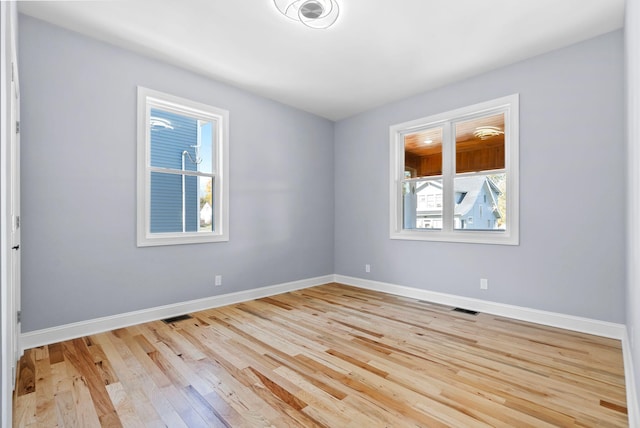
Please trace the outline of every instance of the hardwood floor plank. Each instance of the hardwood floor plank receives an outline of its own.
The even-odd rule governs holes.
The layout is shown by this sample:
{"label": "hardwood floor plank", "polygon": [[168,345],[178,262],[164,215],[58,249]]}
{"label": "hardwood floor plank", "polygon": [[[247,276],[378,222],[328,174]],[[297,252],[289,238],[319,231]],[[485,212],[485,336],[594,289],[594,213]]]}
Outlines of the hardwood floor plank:
{"label": "hardwood floor plank", "polygon": [[[112,368],[110,362],[106,356],[101,346],[97,343],[92,343],[87,347],[93,359],[96,368],[100,374],[103,382],[106,386],[107,385],[118,382],[118,378],[116,374]],[[88,340],[92,340],[89,337]]]}
{"label": "hardwood floor plank", "polygon": [[338,400],[342,400],[347,397],[347,392],[342,389],[330,385],[330,381],[326,379],[324,374],[315,371],[312,367],[307,365],[299,359],[293,360],[286,360],[282,359],[277,355],[265,354],[265,358],[274,360],[279,365],[278,369],[289,369],[290,373],[295,373],[311,385]]}
{"label": "hardwood floor plank", "polygon": [[320,421],[323,425],[333,427],[348,427],[354,420],[358,420],[361,425],[364,422],[375,425],[375,420],[371,419],[363,420],[362,415],[354,411],[341,400],[314,385],[306,378],[286,367],[282,366],[274,371],[282,377],[287,379],[299,388],[297,395],[303,402],[310,403],[304,409],[305,413],[309,414],[316,420]]}
{"label": "hardwood floor plank", "polygon": [[[102,405],[95,405],[91,392],[90,387],[87,383],[86,378],[81,375],[73,376],[72,391],[72,395],[74,400],[79,426],[95,427],[103,425],[112,426],[121,426],[114,409],[113,412],[99,414],[100,408],[105,407]],[[101,403],[104,403],[105,397],[100,397]],[[111,403],[110,398],[108,403]]]}
{"label": "hardwood floor plank", "polygon": [[14,402],[14,427],[90,427],[97,426],[156,427],[524,427],[628,427],[621,343],[615,340],[484,314],[473,315],[455,312],[448,306],[336,284],[326,285],[193,313],[192,318],[167,324],[157,321],[27,350],[20,362]]}
{"label": "hardwood floor plank", "polygon": [[189,427],[205,427],[208,425],[205,421],[199,414],[189,403],[181,391],[184,389],[178,389],[172,385],[167,387],[163,388],[163,392],[183,422],[185,424]]}
{"label": "hardwood floor plank", "polygon": [[49,360],[52,365],[64,361],[63,347],[63,343],[55,343],[47,346],[49,355]]}
{"label": "hardwood floor plank", "polygon": [[270,391],[275,396],[288,405],[299,411],[307,407],[307,403],[303,401],[276,382],[270,379],[270,378],[253,367],[247,368],[258,378],[264,387]]}
{"label": "hardwood floor plank", "polygon": [[[115,427],[121,426],[114,407],[109,397],[102,379],[101,375],[96,368],[91,355],[87,348],[86,342],[82,339],[74,339],[65,343],[63,350],[68,372],[70,373],[73,379],[73,386],[72,390],[75,398],[79,400],[76,409],[78,413],[79,423],[93,421],[93,413],[95,413],[102,424]],[[93,404],[87,403],[83,398],[86,391]]]}
{"label": "hardwood floor plank", "polygon": [[213,406],[192,387],[188,386],[181,391],[190,404],[202,418],[206,423],[208,427],[224,427],[229,428],[230,426],[220,415]]}
{"label": "hardwood floor plank", "polygon": [[36,359],[35,364],[36,388],[35,392],[36,402],[36,419],[38,424],[46,426],[49,420],[56,420],[56,407],[54,397],[54,393],[52,369],[49,359],[48,352],[42,352],[39,358]]}
{"label": "hardwood floor plank", "polygon": [[77,415],[74,396],[71,390],[59,391],[55,396],[56,405],[58,420],[58,425],[62,427],[80,427]]}
{"label": "hardwood floor plank", "polygon": [[106,386],[107,391],[112,401],[117,414],[121,422],[124,427],[143,427],[145,426],[136,413],[134,406],[131,399],[126,392],[123,386],[119,381]]}
{"label": "hardwood floor plank", "polygon": [[[223,359],[201,344],[198,340],[194,338],[194,346],[208,353],[208,357],[191,363],[195,366],[195,370],[175,354],[163,343],[159,342],[154,345],[159,351],[155,361],[161,363],[166,372],[187,380],[180,380],[176,385],[182,385],[186,388],[191,386],[190,382],[196,386],[196,391],[210,403],[218,414],[231,423],[240,423],[247,415],[252,419],[261,420],[261,416],[246,408],[245,403],[249,404],[252,409],[259,409],[266,404],[260,401],[253,400],[245,396],[241,385],[222,368],[214,363]],[[186,420],[190,420],[190,426],[194,424],[192,415],[181,412],[181,416]],[[182,399],[178,399],[178,408],[183,410],[185,406]],[[216,399],[219,397],[231,398],[229,403]],[[223,374],[223,380],[218,378],[215,373]],[[263,426],[261,422],[254,426]],[[184,377],[179,375],[184,372]],[[243,417],[238,413],[243,412]],[[264,426],[270,426],[266,422]],[[238,402],[239,397],[242,401]]]}
{"label": "hardwood floor plank", "polygon": [[35,392],[36,385],[35,378],[35,372],[34,351],[30,349],[31,350],[26,350],[23,356],[20,360],[18,369],[21,376],[20,376],[16,385],[16,393],[18,397],[20,397]]}
{"label": "hardwood floor plank", "polygon": [[34,393],[20,395],[14,394],[14,416],[13,427],[19,427],[27,426],[37,422],[36,407],[36,397]]}

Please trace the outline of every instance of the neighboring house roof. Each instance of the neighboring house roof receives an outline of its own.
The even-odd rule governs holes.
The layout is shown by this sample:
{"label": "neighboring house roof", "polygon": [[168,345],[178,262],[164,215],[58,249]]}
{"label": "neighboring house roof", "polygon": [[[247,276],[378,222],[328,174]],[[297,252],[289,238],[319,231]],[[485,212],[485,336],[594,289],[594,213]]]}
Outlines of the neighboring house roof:
{"label": "neighboring house roof", "polygon": [[[464,194],[463,198],[455,207],[455,216],[465,216],[472,209],[484,185],[486,185],[489,191],[486,193],[492,197],[491,205],[497,206],[497,197],[501,192],[492,180],[484,176],[469,176],[467,177],[459,177],[455,179],[455,189],[457,194],[459,192]],[[495,209],[493,212],[496,218],[501,218],[499,210]]]}
{"label": "neighboring house roof", "polygon": [[456,193],[460,192],[464,194],[464,196],[462,200],[456,203],[455,208],[455,215],[465,216],[473,207],[477,199],[483,185],[485,181],[485,177],[481,176],[471,176],[469,177],[461,177],[455,179],[455,189]]}
{"label": "neighboring house roof", "polygon": [[423,182],[423,184],[419,185],[416,186],[416,194],[418,194],[423,190],[430,186],[440,190],[442,190],[442,183],[439,181],[425,181],[427,182]]}

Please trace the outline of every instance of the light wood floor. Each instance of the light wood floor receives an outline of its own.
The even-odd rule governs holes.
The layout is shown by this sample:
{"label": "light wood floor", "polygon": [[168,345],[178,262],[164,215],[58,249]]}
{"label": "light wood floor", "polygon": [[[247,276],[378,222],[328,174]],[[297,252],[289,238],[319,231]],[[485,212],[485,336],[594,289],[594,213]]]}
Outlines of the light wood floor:
{"label": "light wood floor", "polygon": [[483,314],[475,316],[451,311],[450,307],[334,284],[330,284],[231,306],[194,313],[192,319],[168,324],[158,321],[28,350],[20,362],[18,383],[14,399],[14,426],[73,427],[123,426],[214,427],[480,427],[493,426],[516,427],[624,427],[627,423],[621,342]]}

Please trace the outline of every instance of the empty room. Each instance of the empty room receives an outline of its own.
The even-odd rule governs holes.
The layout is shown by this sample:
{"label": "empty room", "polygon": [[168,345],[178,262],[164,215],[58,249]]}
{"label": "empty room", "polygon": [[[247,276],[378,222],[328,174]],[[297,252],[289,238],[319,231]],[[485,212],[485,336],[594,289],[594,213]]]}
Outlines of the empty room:
{"label": "empty room", "polygon": [[1,426],[12,427],[639,427],[640,337],[640,0],[435,1],[417,0],[215,0],[55,1],[2,1],[0,212]]}

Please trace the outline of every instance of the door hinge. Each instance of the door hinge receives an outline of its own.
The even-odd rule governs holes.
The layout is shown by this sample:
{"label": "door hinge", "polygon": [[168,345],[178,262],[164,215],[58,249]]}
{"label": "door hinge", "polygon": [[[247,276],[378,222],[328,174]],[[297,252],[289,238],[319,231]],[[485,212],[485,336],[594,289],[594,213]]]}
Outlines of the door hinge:
{"label": "door hinge", "polygon": [[16,133],[19,134],[20,132],[20,121],[16,121]]}
{"label": "door hinge", "polygon": [[17,311],[17,322],[18,324],[21,323],[21,311]]}

